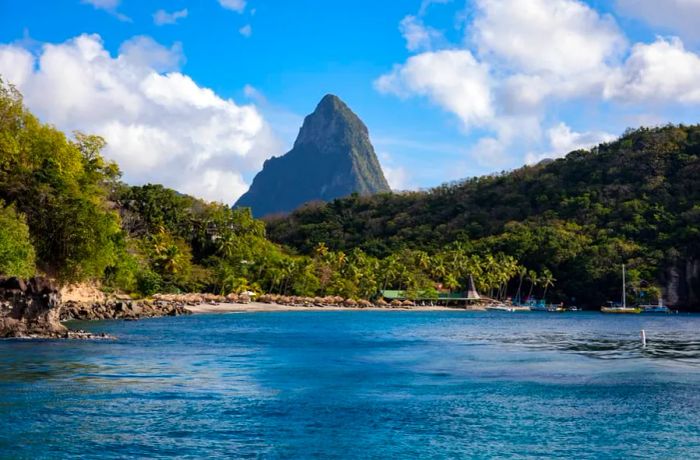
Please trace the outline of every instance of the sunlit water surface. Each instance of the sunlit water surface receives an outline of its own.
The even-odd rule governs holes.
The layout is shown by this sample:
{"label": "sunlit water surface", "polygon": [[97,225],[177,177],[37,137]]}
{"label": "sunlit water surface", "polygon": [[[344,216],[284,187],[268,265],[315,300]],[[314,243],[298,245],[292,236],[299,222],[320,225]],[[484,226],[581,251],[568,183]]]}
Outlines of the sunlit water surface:
{"label": "sunlit water surface", "polygon": [[[700,458],[700,316],[606,316],[596,313],[536,314],[441,312],[366,312],[351,311],[236,314],[154,319],[135,322],[97,322],[72,325],[117,336],[117,341],[0,341],[0,458],[55,458],[77,456],[88,458],[176,457],[189,458],[476,458],[510,457],[613,458]],[[640,347],[639,330],[646,329],[649,341],[647,348]]]}

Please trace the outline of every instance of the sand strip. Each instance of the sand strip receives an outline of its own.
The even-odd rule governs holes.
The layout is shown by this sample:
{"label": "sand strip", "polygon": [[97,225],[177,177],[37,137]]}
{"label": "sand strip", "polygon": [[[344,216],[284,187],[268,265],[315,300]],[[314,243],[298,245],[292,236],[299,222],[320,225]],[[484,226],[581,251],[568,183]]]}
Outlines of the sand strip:
{"label": "sand strip", "polygon": [[214,313],[229,313],[272,312],[295,311],[349,311],[354,310],[375,311],[468,311],[463,308],[457,307],[422,306],[395,308],[365,308],[343,307],[323,307],[313,306],[309,307],[299,306],[288,306],[286,305],[252,302],[247,304],[227,303],[223,303],[215,305],[204,303],[194,306],[186,306],[185,308],[195,314]]}

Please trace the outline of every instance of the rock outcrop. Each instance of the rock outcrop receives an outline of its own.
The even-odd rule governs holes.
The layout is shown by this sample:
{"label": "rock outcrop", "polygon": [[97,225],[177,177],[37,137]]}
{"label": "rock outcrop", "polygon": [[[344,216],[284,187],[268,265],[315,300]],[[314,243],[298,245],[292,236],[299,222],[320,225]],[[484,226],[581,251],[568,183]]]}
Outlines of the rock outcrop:
{"label": "rock outcrop", "polygon": [[669,307],[674,308],[687,309],[697,311],[700,307],[700,260],[692,258],[680,258],[667,268],[665,279],[665,287],[664,294],[665,302]]}
{"label": "rock outcrop", "polygon": [[36,277],[25,281],[18,278],[0,278],[0,338],[21,337],[40,337],[55,338],[66,337],[69,331],[60,322],[60,296],[58,288],[52,282],[44,278]]}
{"label": "rock outcrop", "polygon": [[328,201],[353,194],[368,195],[390,190],[370,140],[367,126],[335,95],[326,95],[312,114],[306,117],[292,150],[280,157],[271,158],[265,162],[263,169],[254,179],[249,191],[238,200],[236,206],[250,207],[256,218],[276,213],[289,212],[308,202],[315,201]]}
{"label": "rock outcrop", "polygon": [[79,320],[85,321],[94,320],[105,320],[114,319],[133,320],[156,317],[190,315],[190,311],[186,309],[184,303],[162,300],[118,300],[114,299],[95,303],[71,301],[64,303],[60,317],[62,321]]}

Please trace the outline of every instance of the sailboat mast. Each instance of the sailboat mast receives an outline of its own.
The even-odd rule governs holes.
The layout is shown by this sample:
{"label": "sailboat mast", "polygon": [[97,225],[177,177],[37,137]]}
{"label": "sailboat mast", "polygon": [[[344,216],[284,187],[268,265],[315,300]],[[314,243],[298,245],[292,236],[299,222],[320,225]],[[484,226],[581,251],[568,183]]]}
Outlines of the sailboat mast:
{"label": "sailboat mast", "polygon": [[622,281],[623,285],[622,294],[622,307],[626,309],[626,283],[625,270],[625,266],[623,263],[622,268]]}

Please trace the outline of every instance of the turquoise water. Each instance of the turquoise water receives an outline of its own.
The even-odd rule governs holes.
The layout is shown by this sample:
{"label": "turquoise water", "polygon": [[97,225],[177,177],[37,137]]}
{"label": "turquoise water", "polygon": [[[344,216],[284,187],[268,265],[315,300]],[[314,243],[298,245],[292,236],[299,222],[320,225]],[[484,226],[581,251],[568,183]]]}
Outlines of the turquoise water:
{"label": "turquoise water", "polygon": [[[237,314],[153,319],[136,322],[81,323],[74,326],[116,335],[119,340],[102,342],[0,341],[0,458],[55,458],[79,456],[86,458],[492,458],[496,457],[625,458],[700,458],[700,316],[604,316],[598,313],[532,314],[442,312],[366,312],[350,311]],[[649,346],[640,348],[639,329],[647,329]]]}

